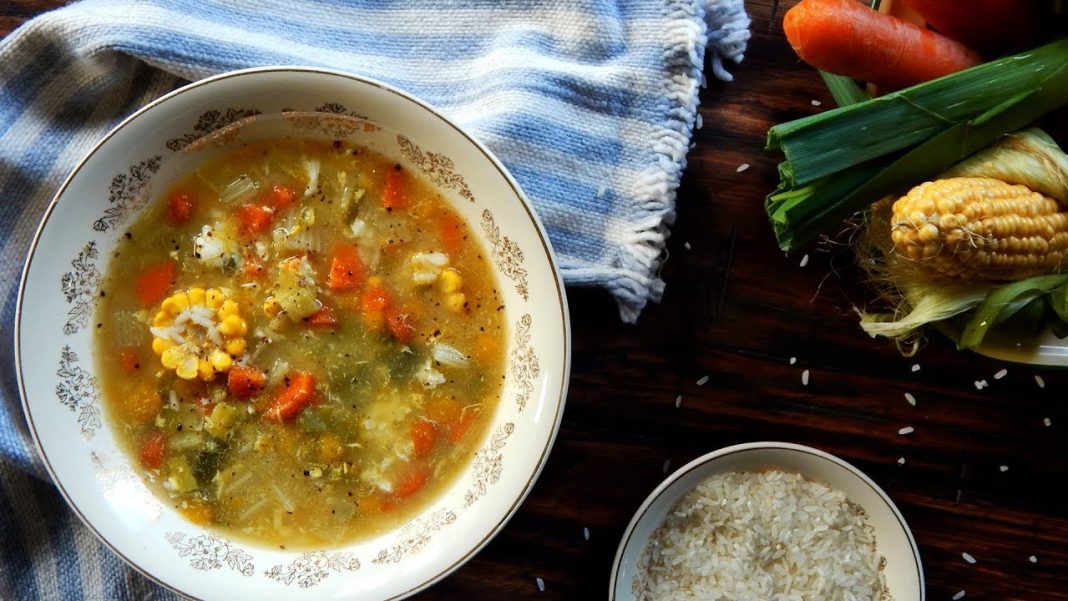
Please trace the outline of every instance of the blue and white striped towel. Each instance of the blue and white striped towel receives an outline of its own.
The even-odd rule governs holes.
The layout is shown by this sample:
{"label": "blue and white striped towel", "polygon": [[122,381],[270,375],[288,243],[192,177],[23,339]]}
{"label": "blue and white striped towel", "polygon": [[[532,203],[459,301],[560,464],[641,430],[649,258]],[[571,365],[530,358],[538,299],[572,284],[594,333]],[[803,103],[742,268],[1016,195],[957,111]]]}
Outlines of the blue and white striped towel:
{"label": "blue and white striped towel", "polygon": [[505,1],[395,0],[86,0],[32,20],[0,43],[0,341],[0,473],[0,599],[144,599],[173,597],[122,565],[76,521],[48,482],[23,428],[11,352],[16,283],[31,237],[49,199],[76,160],[115,123],[147,102],[191,80],[233,69],[269,64],[307,64],[350,71],[391,83],[431,102],[490,147],[520,182],[547,228],[568,285],[605,287],[617,298],[623,320],[634,321],[648,300],[658,300],[664,288],[657,271],[693,126],[706,55],[716,78],[729,79],[721,60],[740,61],[750,33],[742,0],[509,0]]}

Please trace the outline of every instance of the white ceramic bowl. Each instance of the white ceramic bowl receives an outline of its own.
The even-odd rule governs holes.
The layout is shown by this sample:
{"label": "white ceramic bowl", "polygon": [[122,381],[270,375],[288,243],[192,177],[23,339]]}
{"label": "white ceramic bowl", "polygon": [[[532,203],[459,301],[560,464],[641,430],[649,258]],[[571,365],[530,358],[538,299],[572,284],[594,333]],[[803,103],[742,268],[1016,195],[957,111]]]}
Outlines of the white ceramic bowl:
{"label": "white ceramic bowl", "polygon": [[806,446],[777,442],[755,442],[726,447],[698,458],[676,471],[661,483],[642,504],[626,529],[616,554],[610,582],[609,599],[621,601],[631,601],[635,598],[632,588],[639,560],[653,532],[663,521],[674,504],[705,479],[720,473],[774,468],[800,474],[812,480],[824,483],[840,491],[850,500],[864,509],[875,532],[877,551],[886,560],[883,572],[889,600],[898,601],[921,601],[925,599],[923,574],[918,549],[903,517],[884,491],[858,469],[831,454]]}
{"label": "white ceramic bowl", "polygon": [[[339,72],[280,67],[232,72],[194,83],[151,103],[120,124],[87,154],[64,184],[47,211],[27,259],[18,303],[15,347],[19,383],[28,423],[53,479],[79,517],[125,561],[163,585],[189,597],[213,599],[380,599],[404,597],[428,586],[462,565],[499,532],[532,488],[556,435],[568,384],[570,341],[566,301],[548,239],[515,181],[485,148],[426,104],[389,86]],[[307,552],[285,551],[228,539],[224,534],[193,525],[150,493],[116,442],[99,397],[93,353],[94,311],[102,273],[124,229],[152,197],[193,165],[242,140],[289,134],[302,137],[349,138],[391,157],[437,185],[469,223],[494,264],[508,325],[507,372],[501,404],[474,458],[449,490],[399,531],[344,547]]]}

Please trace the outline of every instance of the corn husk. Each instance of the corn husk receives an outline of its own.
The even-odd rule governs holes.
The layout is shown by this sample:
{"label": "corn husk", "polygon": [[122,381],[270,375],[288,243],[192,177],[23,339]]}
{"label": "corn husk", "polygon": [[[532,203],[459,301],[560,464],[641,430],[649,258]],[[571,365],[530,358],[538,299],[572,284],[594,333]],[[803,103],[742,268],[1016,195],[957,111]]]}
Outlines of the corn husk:
{"label": "corn husk", "polygon": [[[870,335],[894,338],[903,354],[914,353],[922,339],[922,327],[976,310],[976,315],[966,325],[958,341],[960,348],[976,348],[992,326],[1013,315],[1029,302],[1068,283],[1068,276],[1041,276],[1009,284],[994,282],[962,282],[932,277],[914,262],[895,252],[890,236],[890,218],[892,206],[897,197],[889,196],[874,204],[868,216],[866,233],[858,239],[857,253],[858,261],[880,293],[881,302],[890,307],[888,311],[875,312],[859,309],[861,327]],[[1036,128],[1005,135],[998,142],[951,167],[934,179],[954,177],[988,177],[1023,186],[1055,199],[1068,209],[1068,157],[1047,134]]]}

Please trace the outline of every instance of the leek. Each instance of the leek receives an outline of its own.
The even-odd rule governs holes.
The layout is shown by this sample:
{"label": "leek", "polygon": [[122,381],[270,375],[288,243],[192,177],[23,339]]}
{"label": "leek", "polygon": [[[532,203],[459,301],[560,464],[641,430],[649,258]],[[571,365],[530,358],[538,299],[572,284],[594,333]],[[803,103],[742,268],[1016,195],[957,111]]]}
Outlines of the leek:
{"label": "leek", "polygon": [[929,177],[995,141],[1000,135],[1022,128],[1045,113],[1068,103],[1068,38],[1031,51],[1001,59],[888,95],[775,126],[768,131],[768,149],[782,149],[788,160],[779,165],[780,187],[766,199],[766,210],[780,246],[788,252],[794,250],[883,195]]}

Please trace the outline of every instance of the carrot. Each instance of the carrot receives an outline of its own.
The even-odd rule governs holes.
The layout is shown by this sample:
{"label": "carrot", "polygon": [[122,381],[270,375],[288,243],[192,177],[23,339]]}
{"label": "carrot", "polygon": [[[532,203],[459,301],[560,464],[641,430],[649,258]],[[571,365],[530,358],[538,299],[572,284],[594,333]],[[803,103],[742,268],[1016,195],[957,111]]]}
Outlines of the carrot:
{"label": "carrot", "polygon": [[414,335],[415,329],[412,318],[411,313],[389,311],[386,318],[386,324],[393,338],[399,342],[403,343],[407,343],[411,341]]}
{"label": "carrot", "polygon": [[262,390],[266,379],[264,372],[252,366],[244,365],[233,365],[229,371],[227,382],[228,388],[231,393],[238,398],[246,399],[256,395]]}
{"label": "carrot", "polygon": [[407,191],[405,187],[401,170],[399,164],[387,172],[382,197],[382,207],[388,210],[399,209],[405,208],[408,204]]}
{"label": "carrot", "polygon": [[285,386],[268,408],[264,415],[266,419],[279,422],[285,422],[292,421],[305,408],[311,404],[314,399],[315,381],[311,373],[296,371],[285,377]]}
{"label": "carrot", "polygon": [[436,433],[433,425],[428,422],[418,418],[412,425],[410,433],[414,448],[414,457],[419,458],[424,457],[431,449],[435,441]]}
{"label": "carrot", "polygon": [[135,283],[137,296],[141,303],[146,306],[153,305],[163,300],[175,282],[176,262],[172,260],[167,260],[151,266],[138,276]]}
{"label": "carrot", "polygon": [[255,204],[246,204],[236,209],[235,214],[238,220],[241,233],[247,236],[254,236],[262,233],[267,230],[270,226],[274,216],[274,210],[267,206]]}
{"label": "carrot", "polygon": [[978,54],[958,42],[889,15],[873,11],[855,0],[803,0],[787,12],[784,19],[784,29],[789,43],[803,60],[815,68],[873,83],[888,90],[898,89],[927,81],[974,66],[982,62]]}
{"label": "carrot", "polygon": [[140,367],[140,362],[137,350],[131,347],[120,349],[119,354],[119,362],[121,370],[126,374],[134,374]]}
{"label": "carrot", "polygon": [[122,407],[127,418],[136,423],[142,424],[147,423],[155,417],[162,407],[163,403],[158,392],[154,388],[141,387],[122,397]]}
{"label": "carrot", "polygon": [[323,306],[320,310],[303,319],[303,322],[310,327],[315,328],[335,328],[338,324],[338,320],[333,310],[329,307]]}
{"label": "carrot", "polygon": [[362,297],[362,301],[361,305],[362,309],[365,313],[383,312],[390,303],[390,295],[383,287],[379,286],[369,288]]}
{"label": "carrot", "polygon": [[266,266],[262,260],[255,254],[250,253],[245,258],[242,273],[245,278],[252,279],[260,278],[266,271]]}
{"label": "carrot", "polygon": [[282,185],[275,185],[271,187],[270,196],[270,205],[277,211],[283,211],[294,203],[297,197],[296,192],[290,187]]}
{"label": "carrot", "polygon": [[905,5],[919,13],[934,28],[946,36],[978,49],[990,52],[1008,50],[1034,43],[1040,32],[1041,27],[1038,2],[1015,0],[902,0]]}
{"label": "carrot", "polygon": [[423,465],[414,465],[407,469],[401,472],[393,483],[393,495],[397,498],[406,498],[421,490],[429,478],[430,472],[429,468]]}
{"label": "carrot", "polygon": [[358,286],[364,275],[364,267],[357,250],[353,245],[342,244],[333,249],[330,270],[327,283],[329,288],[336,291],[350,290]]}
{"label": "carrot", "polygon": [[463,222],[453,214],[445,212],[442,215],[438,223],[439,234],[445,251],[450,254],[454,254],[458,252],[462,246],[464,241],[464,229]]}
{"label": "carrot", "polygon": [[152,469],[156,469],[162,466],[165,454],[166,437],[162,432],[156,431],[152,431],[142,443],[140,450],[139,456],[141,464],[146,467]]}
{"label": "carrot", "polygon": [[194,199],[188,192],[177,192],[168,197],[168,211],[167,215],[169,222],[173,225],[181,225],[189,221],[192,217],[196,209],[196,204]]}

